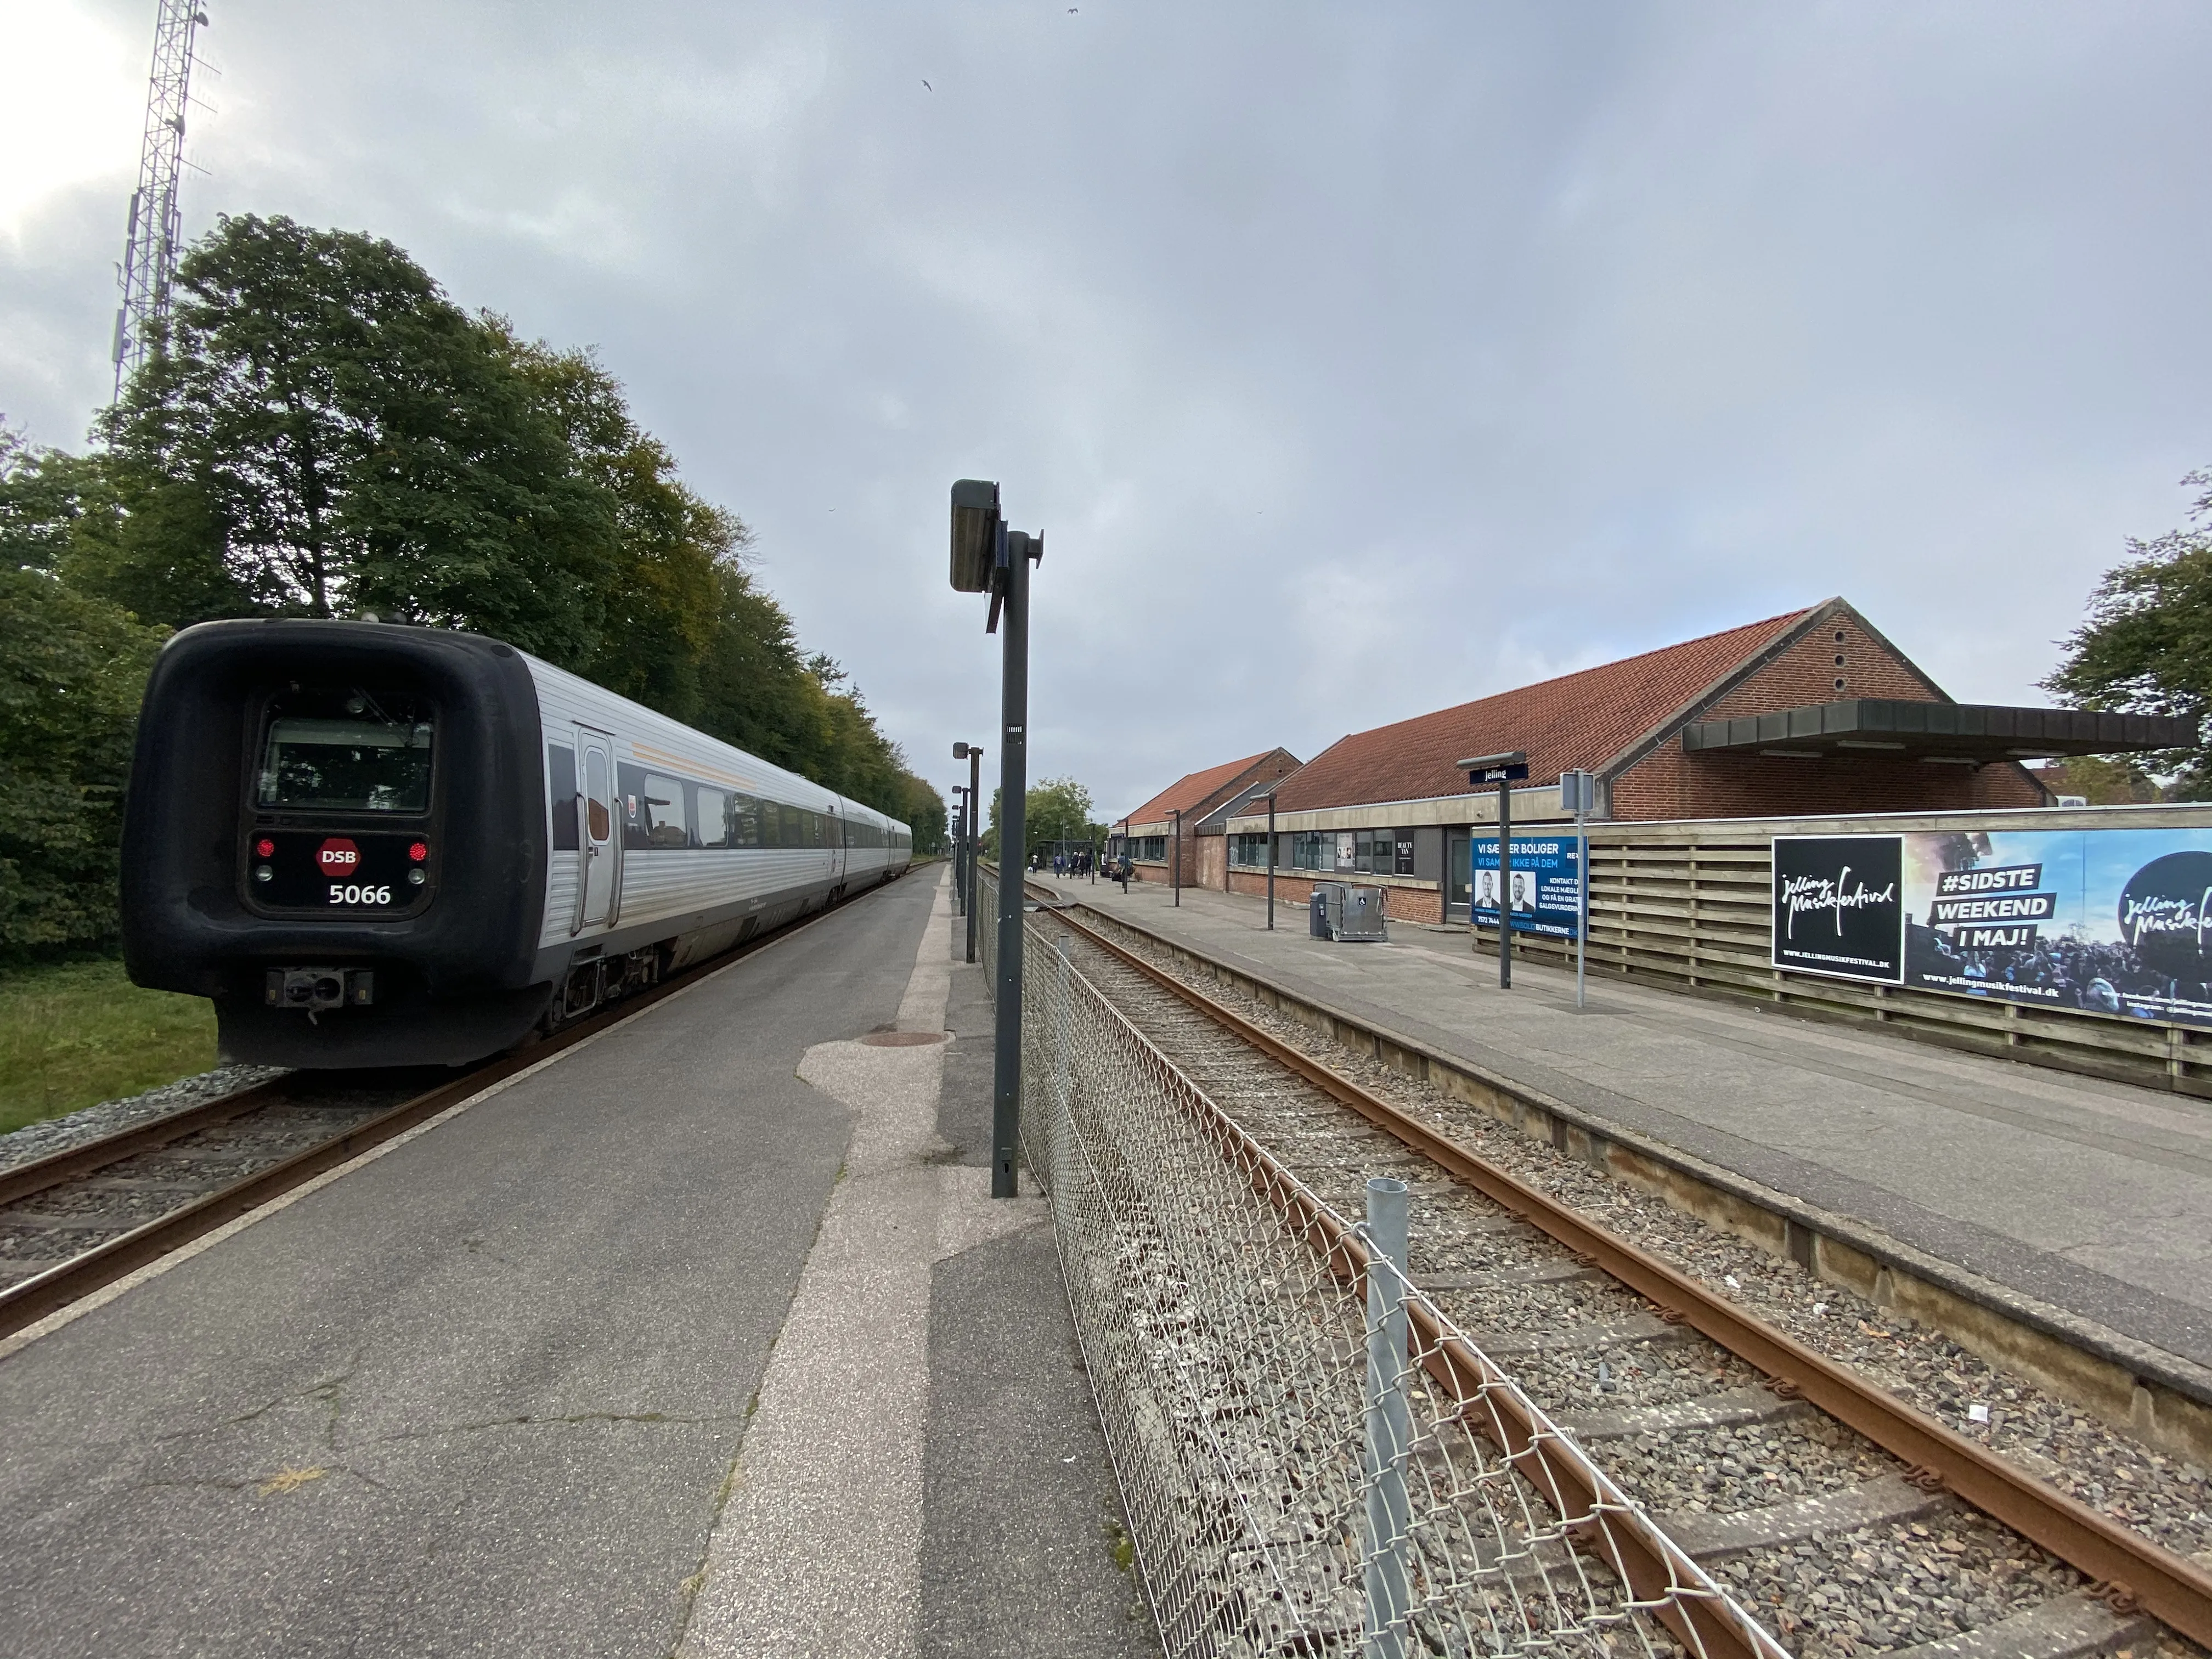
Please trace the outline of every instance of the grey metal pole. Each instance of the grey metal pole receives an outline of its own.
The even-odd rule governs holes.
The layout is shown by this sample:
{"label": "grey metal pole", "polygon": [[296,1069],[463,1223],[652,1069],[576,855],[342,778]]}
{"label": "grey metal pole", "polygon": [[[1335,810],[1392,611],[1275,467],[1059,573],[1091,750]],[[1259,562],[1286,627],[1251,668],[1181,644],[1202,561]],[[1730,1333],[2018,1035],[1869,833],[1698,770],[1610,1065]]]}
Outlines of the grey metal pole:
{"label": "grey metal pole", "polygon": [[1171,892],[1174,906],[1180,907],[1180,863],[1181,846],[1180,826],[1180,809],[1171,809],[1173,842],[1171,849]]}
{"label": "grey metal pole", "polygon": [[1363,1466],[1366,1537],[1363,1540],[1363,1583],[1364,1605],[1362,1659],[1406,1659],[1412,1602],[1406,1553],[1411,1517],[1407,1475],[1412,1438],[1407,1387],[1407,1267],[1408,1257],[1408,1189],[1404,1181],[1376,1176],[1367,1181],[1364,1240],[1370,1256],[1366,1278],[1366,1351]]}
{"label": "grey metal pole", "polygon": [[1499,886],[1499,967],[1501,988],[1510,988],[1511,981],[1510,830],[1510,782],[1501,780],[1498,787]]}
{"label": "grey metal pole", "polygon": [[1585,811],[1578,800],[1576,819],[1578,848],[1578,904],[1576,1005],[1579,1010],[1585,1006],[1586,946],[1589,913],[1589,891],[1590,874]]}
{"label": "grey metal pole", "polygon": [[[952,824],[952,872],[954,876],[954,894],[958,912],[964,916],[967,908],[965,883],[965,850],[966,816],[964,805],[956,805]],[[959,786],[954,786],[952,792],[957,804],[964,793]]]}
{"label": "grey metal pole", "polygon": [[1003,648],[1000,912],[994,1093],[992,1191],[995,1198],[1016,1197],[1022,1036],[1022,960],[1024,917],[1026,720],[1030,578],[1027,538],[1022,538],[1009,558],[1002,624]]}
{"label": "grey metal pole", "polygon": [[1271,793],[1268,796],[1267,860],[1267,930],[1273,931],[1275,925],[1275,873],[1277,836],[1277,806],[1275,795]]}
{"label": "grey metal pole", "polygon": [[[969,752],[970,776],[968,795],[967,836],[968,888],[971,896],[976,890],[981,824],[980,794],[980,750],[971,746]],[[965,961],[972,965],[977,959],[977,922],[975,905],[971,902],[968,909]]]}

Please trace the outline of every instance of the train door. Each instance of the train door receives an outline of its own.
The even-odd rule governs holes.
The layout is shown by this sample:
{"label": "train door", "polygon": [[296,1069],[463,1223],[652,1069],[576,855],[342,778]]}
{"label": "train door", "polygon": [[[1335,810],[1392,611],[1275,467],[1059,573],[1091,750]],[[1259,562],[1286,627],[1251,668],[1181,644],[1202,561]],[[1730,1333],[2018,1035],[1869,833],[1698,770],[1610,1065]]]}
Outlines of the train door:
{"label": "train door", "polygon": [[848,861],[848,826],[834,805],[829,811],[828,823],[831,848],[831,885],[836,886],[843,883]]}
{"label": "train door", "polygon": [[620,843],[615,834],[613,744],[607,735],[578,727],[578,747],[581,762],[581,793],[584,817],[582,842],[584,870],[580,886],[579,929],[608,924],[611,919],[613,899],[619,877]]}

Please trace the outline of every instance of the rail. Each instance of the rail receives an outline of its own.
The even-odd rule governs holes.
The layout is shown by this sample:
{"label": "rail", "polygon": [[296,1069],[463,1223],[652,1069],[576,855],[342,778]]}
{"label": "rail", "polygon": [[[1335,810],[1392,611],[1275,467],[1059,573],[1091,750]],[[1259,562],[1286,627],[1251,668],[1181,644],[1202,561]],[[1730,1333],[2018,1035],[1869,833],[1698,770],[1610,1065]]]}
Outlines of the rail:
{"label": "rail", "polygon": [[1801,1395],[1969,1504],[2079,1569],[2118,1604],[2137,1606],[2200,1643],[2212,1643],[2212,1574],[2039,1480],[1785,1334],[1666,1263],[1479,1157],[1241,1017],[1071,914],[1055,920],[1380,1128],[1455,1179],[1475,1188],[1648,1299],[1666,1319],[1685,1322],[1769,1377],[1776,1389]]}
{"label": "rail", "polygon": [[[1024,1154],[1048,1194],[1076,1328],[1119,1476],[1145,1584],[1171,1656],[1361,1650],[1371,1654],[1657,1654],[1681,1648],[1705,1659],[1783,1659],[1776,1640],[1640,1509],[1370,1237],[1326,1205],[1192,1084],[1068,959],[1059,934],[1030,923],[1024,970]],[[1403,1310],[1402,1335],[1376,1343],[1376,1301]],[[1397,1401],[1395,1427],[1378,1436],[1376,1400]],[[985,872],[979,920],[996,910],[996,878]]]}
{"label": "rail", "polygon": [[[561,1030],[531,1047],[498,1057],[459,1078],[422,1091],[336,1134],[169,1210],[0,1291],[0,1339],[12,1335],[113,1282],[576,1042],[581,1042],[854,901],[848,898],[813,916],[766,933]],[[0,1206],[10,1206],[89,1180],[127,1158],[215,1130],[283,1097],[287,1081],[280,1077],[0,1172]]]}

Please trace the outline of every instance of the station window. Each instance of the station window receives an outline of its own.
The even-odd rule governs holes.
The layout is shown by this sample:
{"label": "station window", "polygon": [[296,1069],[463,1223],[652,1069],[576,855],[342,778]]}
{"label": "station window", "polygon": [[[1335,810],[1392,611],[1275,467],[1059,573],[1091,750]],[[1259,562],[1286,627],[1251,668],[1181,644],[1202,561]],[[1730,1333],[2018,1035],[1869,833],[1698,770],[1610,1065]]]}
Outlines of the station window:
{"label": "station window", "polygon": [[1300,831],[1291,834],[1291,866],[1295,869],[1318,871],[1334,866],[1334,836],[1321,831]]}
{"label": "station window", "polygon": [[1231,860],[1237,866],[1249,868],[1264,868],[1267,862],[1267,836],[1262,833],[1239,833],[1231,839]]}
{"label": "station window", "polygon": [[[1386,830],[1355,832],[1353,868],[1361,872],[1378,874],[1401,873],[1397,869],[1398,831]],[[1410,867],[1410,840],[1408,836],[1407,862]],[[1410,868],[1402,873],[1410,873]]]}

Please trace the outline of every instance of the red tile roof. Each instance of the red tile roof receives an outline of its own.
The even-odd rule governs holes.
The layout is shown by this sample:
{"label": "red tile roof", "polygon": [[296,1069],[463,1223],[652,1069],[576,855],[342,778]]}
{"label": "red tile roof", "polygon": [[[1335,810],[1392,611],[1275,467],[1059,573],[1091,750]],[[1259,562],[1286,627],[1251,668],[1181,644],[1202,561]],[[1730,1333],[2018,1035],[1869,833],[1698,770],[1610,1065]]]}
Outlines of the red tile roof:
{"label": "red tile roof", "polygon": [[1275,751],[1271,750],[1186,775],[1125,817],[1121,822],[1135,824],[1167,821],[1170,813],[1179,810],[1188,819],[1204,801],[1236,779],[1239,774],[1265,760]]}
{"label": "red tile roof", "polygon": [[1703,692],[1807,617],[1814,606],[1340,738],[1283,784],[1277,810],[1286,812],[1368,803],[1431,799],[1472,793],[1458,759],[1518,749],[1528,752],[1531,787],[1554,782],[1565,769],[1598,769],[1680,713]]}

